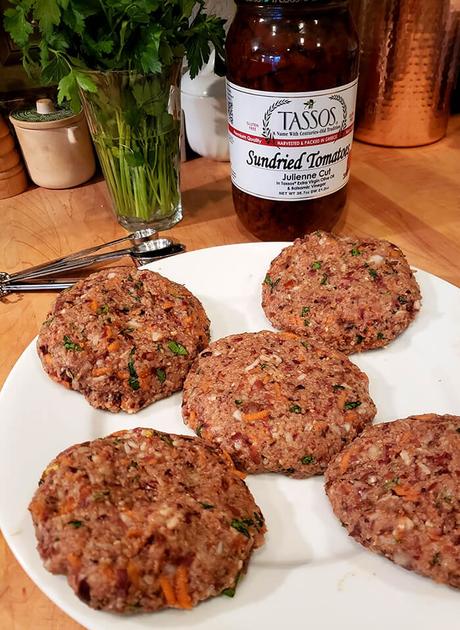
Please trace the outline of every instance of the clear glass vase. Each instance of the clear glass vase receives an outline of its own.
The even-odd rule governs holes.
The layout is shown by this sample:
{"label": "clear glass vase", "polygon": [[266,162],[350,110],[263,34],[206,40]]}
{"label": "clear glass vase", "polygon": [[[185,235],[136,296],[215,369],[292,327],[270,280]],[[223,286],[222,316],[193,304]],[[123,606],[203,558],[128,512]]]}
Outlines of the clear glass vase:
{"label": "clear glass vase", "polygon": [[162,73],[144,75],[129,71],[86,71],[96,88],[94,92],[85,91],[81,93],[84,110],[113,204],[115,214],[121,225],[130,231],[151,227],[158,229],[167,229],[182,219],[180,188],[180,149],[179,145],[180,125],[180,85],[181,61],[170,66]]}

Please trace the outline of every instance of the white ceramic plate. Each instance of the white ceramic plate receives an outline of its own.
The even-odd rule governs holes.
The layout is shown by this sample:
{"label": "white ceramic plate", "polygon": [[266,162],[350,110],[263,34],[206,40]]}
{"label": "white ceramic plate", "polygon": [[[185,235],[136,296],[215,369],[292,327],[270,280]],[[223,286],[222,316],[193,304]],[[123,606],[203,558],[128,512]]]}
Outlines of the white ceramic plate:
{"label": "white ceramic plate", "polygon": [[[53,383],[42,370],[33,344],[29,345],[13,369],[0,395],[0,524],[6,540],[28,574],[53,601],[78,622],[91,629],[190,628],[196,630],[272,630],[313,627],[323,630],[392,630],[407,628],[422,630],[457,627],[460,593],[409,572],[365,550],[349,539],[333,515],[323,489],[323,479],[293,480],[277,475],[249,476],[248,483],[265,515],[268,528],[266,545],[253,556],[247,576],[241,581],[234,599],[219,597],[201,604],[191,612],[172,610],[134,616],[118,616],[92,610],[78,600],[62,576],[54,576],[45,571],[35,548],[34,532],[27,507],[42,471],[53,457],[71,444],[100,437],[121,429],[142,426],[180,433],[192,433],[181,421],[180,393],[156,403],[134,416],[114,415],[91,408],[82,396]],[[428,412],[460,414],[460,389],[457,382],[460,371],[460,290],[426,272],[417,273],[423,296],[422,311],[408,331],[386,349],[351,357],[369,375],[371,392],[378,409],[377,422]],[[174,280],[185,284],[202,302],[212,322],[212,339],[233,333],[270,328],[260,305],[261,284],[269,264],[284,244],[260,243],[228,246],[197,251],[154,263],[151,267]]]}

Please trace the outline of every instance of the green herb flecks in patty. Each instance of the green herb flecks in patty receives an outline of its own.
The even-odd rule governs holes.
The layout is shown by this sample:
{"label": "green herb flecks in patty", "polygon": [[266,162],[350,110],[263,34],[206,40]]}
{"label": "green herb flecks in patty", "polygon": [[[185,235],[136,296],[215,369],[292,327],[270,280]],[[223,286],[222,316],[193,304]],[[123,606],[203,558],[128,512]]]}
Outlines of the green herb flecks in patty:
{"label": "green herb flecks in patty", "polygon": [[347,401],[344,405],[344,409],[347,410],[351,410],[356,408],[362,405],[362,402],[360,401]]}
{"label": "green herb flecks in patty", "polygon": [[63,344],[65,349],[69,351],[73,351],[78,352],[82,351],[83,349],[80,344],[73,342],[69,336],[65,335],[64,334],[63,340]]}
{"label": "green herb flecks in patty", "polygon": [[172,340],[167,343],[167,345],[171,352],[172,352],[177,355],[181,356],[185,356],[189,355],[187,350],[184,346],[177,342],[173,340]]}
{"label": "green herb flecks in patty", "polygon": [[128,362],[128,367],[129,375],[128,383],[131,388],[135,391],[139,389],[140,385],[138,375],[136,370],[134,366],[134,360],[135,348],[133,347],[130,352],[130,358]]}
{"label": "green herb flecks in patty", "polygon": [[245,536],[245,537],[250,538],[250,534],[248,528],[250,526],[254,526],[254,521],[248,517],[244,519],[232,519],[230,525],[237,531]]}
{"label": "green herb flecks in patty", "polygon": [[165,370],[161,368],[157,368],[156,370],[156,374],[157,378],[161,384],[165,382],[166,378],[166,372]]}
{"label": "green herb flecks in patty", "polygon": [[83,521],[79,520],[71,520],[66,524],[71,526],[75,529],[78,529],[84,525]]}
{"label": "green herb flecks in patty", "polygon": [[264,284],[267,284],[270,288],[272,293],[280,281],[280,278],[279,278],[274,281],[272,279],[269,274],[266,274],[264,281]]}

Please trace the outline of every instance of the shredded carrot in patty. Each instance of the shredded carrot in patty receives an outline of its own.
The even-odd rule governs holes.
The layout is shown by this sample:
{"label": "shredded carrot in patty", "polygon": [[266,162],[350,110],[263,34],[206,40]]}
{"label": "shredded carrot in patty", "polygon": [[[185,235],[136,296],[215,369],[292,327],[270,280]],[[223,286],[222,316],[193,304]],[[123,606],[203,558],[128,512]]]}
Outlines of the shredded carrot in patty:
{"label": "shredded carrot in patty", "polygon": [[343,409],[348,397],[348,393],[346,390],[342,390],[339,394],[337,398],[337,407],[342,410],[344,410]]}
{"label": "shredded carrot in patty", "polygon": [[267,418],[270,414],[270,410],[267,409],[256,412],[242,414],[242,416],[243,420],[247,421],[262,420]]}
{"label": "shredded carrot in patty", "polygon": [[92,300],[89,305],[90,309],[94,312],[97,312],[99,306],[97,301],[96,300]]}
{"label": "shredded carrot in patty", "polygon": [[160,576],[159,582],[165,598],[166,602],[169,606],[174,606],[176,603],[176,596],[174,590],[170,581],[167,577],[163,575],[164,576]]}
{"label": "shredded carrot in patty", "polygon": [[75,554],[70,552],[67,556],[67,561],[72,568],[72,569],[76,570],[80,569],[81,565],[81,561],[79,557]]}
{"label": "shredded carrot in patty", "polygon": [[281,335],[279,336],[289,339],[299,339],[299,335],[289,332],[283,332],[279,334]]}
{"label": "shredded carrot in patty", "polygon": [[355,410],[349,410],[345,412],[344,417],[347,421],[352,422],[356,421],[358,418],[358,412]]}
{"label": "shredded carrot in patty", "polygon": [[275,392],[275,396],[277,399],[281,399],[282,398],[281,391],[281,387],[279,383],[280,382],[275,382],[273,386]]}
{"label": "shredded carrot in patty", "polygon": [[177,598],[177,602],[181,608],[186,609],[192,608],[192,601],[189,593],[188,586],[188,568],[184,565],[180,565],[177,570],[175,576],[175,590]]}
{"label": "shredded carrot in patty", "polygon": [[138,565],[134,560],[130,559],[127,565],[127,571],[128,577],[130,581],[135,587],[139,587],[140,577],[139,567]]}
{"label": "shredded carrot in patty", "polygon": [[92,376],[95,377],[106,375],[108,375],[111,373],[111,369],[107,367],[101,367],[97,368],[94,368],[91,373]]}
{"label": "shredded carrot in patty", "polygon": [[350,464],[351,454],[351,450],[347,450],[343,455],[340,461],[339,468],[341,474],[345,473],[348,468]]}
{"label": "shredded carrot in patty", "polygon": [[393,490],[397,495],[406,499],[412,502],[414,502],[418,500],[420,496],[419,492],[413,487],[396,484],[393,489]]}
{"label": "shredded carrot in patty", "polygon": [[196,418],[196,412],[192,410],[189,415],[189,420],[190,422],[194,422]]}
{"label": "shredded carrot in patty", "polygon": [[113,352],[119,349],[120,348],[120,344],[119,341],[115,340],[109,344],[107,348],[109,352]]}

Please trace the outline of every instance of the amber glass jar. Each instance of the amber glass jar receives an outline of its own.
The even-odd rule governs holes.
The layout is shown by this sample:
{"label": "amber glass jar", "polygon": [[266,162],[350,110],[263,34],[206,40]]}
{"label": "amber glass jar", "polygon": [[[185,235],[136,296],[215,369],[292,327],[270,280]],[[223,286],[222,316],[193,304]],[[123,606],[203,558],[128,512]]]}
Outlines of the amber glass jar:
{"label": "amber glass jar", "polygon": [[347,0],[281,0],[265,1],[237,0],[237,11],[227,37],[227,94],[234,208],[242,222],[255,236],[265,240],[292,239],[317,228],[329,230],[335,225],[345,204],[354,120],[359,54],[358,37],[350,14]]}

